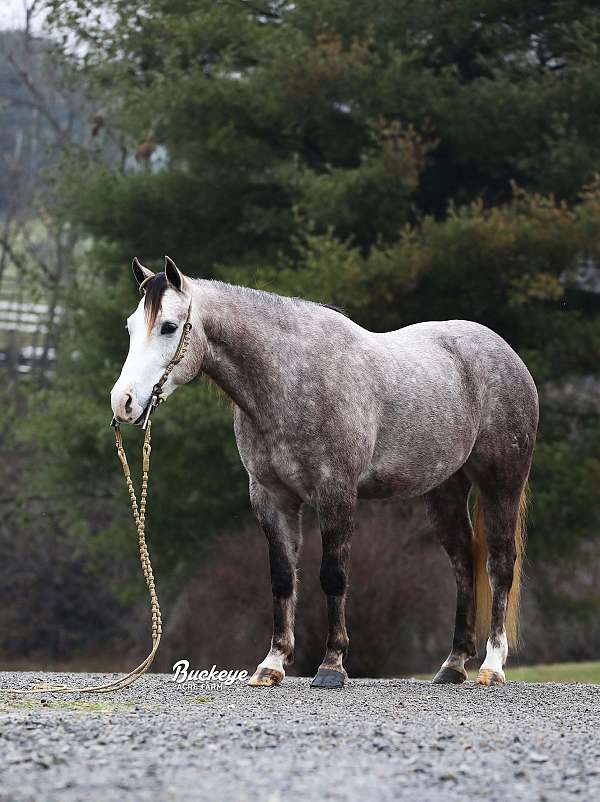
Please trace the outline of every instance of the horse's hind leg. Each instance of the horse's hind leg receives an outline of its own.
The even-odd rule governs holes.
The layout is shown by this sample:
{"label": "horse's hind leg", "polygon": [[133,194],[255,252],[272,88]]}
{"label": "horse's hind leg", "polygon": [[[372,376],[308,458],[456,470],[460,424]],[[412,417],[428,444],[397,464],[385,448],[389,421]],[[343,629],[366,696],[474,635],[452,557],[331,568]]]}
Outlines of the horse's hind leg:
{"label": "horse's hind leg", "polygon": [[[478,502],[481,506],[487,549],[487,572],[492,593],[491,614],[483,624],[489,628],[485,659],[478,674],[477,683],[485,686],[505,683],[505,677],[503,669],[508,653],[509,639],[514,643],[517,639],[517,619],[518,613],[521,553],[523,546],[522,516],[525,504],[525,484],[519,484],[510,490],[503,489],[495,483],[491,488],[481,488]],[[478,629],[484,628],[478,622]]]}
{"label": "horse's hind leg", "polygon": [[478,436],[464,469],[477,488],[475,523],[475,539],[477,544],[476,587],[477,602],[476,619],[476,634],[479,641],[488,635],[486,657],[480,670],[477,682],[481,685],[503,684],[505,680],[503,668],[507,658],[508,647],[517,644],[521,569],[524,547],[524,518],[527,482],[532,460],[538,421],[538,405],[537,392],[533,381],[522,365],[503,363],[498,353],[498,361],[493,367],[486,389],[487,405]]}
{"label": "horse's hind leg", "polygon": [[300,506],[283,511],[275,506],[267,491],[251,480],[250,495],[253,510],[267,538],[269,553],[273,599],[273,632],[270,650],[247,683],[252,686],[272,686],[281,682],[285,675],[284,665],[293,662],[294,642],[294,623],[296,599],[296,566],[301,540]]}
{"label": "horse's hind leg", "polygon": [[462,470],[425,496],[427,508],[437,536],[448,555],[454,570],[457,589],[457,596],[455,626],[451,653],[433,679],[435,684],[458,684],[464,682],[467,677],[465,662],[476,654],[475,635],[475,613],[473,559],[473,535],[467,504],[471,483]]}

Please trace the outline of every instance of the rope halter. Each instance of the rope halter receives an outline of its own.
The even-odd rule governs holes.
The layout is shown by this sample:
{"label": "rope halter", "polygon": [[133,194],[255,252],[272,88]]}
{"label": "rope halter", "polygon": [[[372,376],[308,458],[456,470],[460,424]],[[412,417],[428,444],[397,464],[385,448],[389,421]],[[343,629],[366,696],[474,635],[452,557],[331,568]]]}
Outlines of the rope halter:
{"label": "rope halter", "polygon": [[[164,385],[175,367],[181,362],[187,351],[190,339],[190,334],[192,329],[191,316],[192,304],[190,300],[185,321],[177,348],[173,357],[168,364],[159,380],[154,386],[149,400],[143,414],[144,418],[141,429],[146,430],[149,423],[150,417],[156,407],[165,400],[162,394]],[[116,417],[113,416],[111,424],[114,428],[118,428],[120,424]],[[140,290],[144,284],[154,276],[150,276],[143,281],[140,285]]]}

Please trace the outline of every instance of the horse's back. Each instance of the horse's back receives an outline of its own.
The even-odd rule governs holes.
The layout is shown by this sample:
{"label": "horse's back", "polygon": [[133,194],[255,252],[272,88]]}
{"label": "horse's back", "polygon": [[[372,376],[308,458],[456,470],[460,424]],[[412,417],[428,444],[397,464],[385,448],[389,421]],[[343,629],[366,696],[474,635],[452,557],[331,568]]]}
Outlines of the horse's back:
{"label": "horse's back", "polygon": [[494,396],[504,395],[506,389],[512,397],[516,388],[521,389],[527,397],[537,405],[537,391],[531,374],[519,356],[501,336],[487,327],[475,322],[463,320],[450,320],[417,323],[392,332],[377,335],[391,354],[402,360],[424,360],[429,364],[437,367],[436,373],[448,374],[447,356],[466,382],[476,385],[481,395],[492,401]]}

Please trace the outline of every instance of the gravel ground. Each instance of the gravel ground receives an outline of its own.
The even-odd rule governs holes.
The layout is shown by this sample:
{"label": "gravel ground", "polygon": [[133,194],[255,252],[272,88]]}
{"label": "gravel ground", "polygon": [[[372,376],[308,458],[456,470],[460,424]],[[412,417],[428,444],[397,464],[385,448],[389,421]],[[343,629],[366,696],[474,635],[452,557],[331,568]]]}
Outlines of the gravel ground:
{"label": "gravel ground", "polygon": [[[0,695],[0,802],[79,802],[201,800],[213,802],[347,800],[408,800],[412,802],[463,799],[476,796],[489,800],[600,800],[600,685],[510,683],[502,688],[481,689],[470,682],[462,686],[435,686],[418,680],[354,680],[342,691],[311,690],[306,679],[289,678],[277,689],[252,689],[240,684],[214,692],[174,684],[168,675],[149,675],[127,690],[108,695],[61,697],[57,694],[18,696]],[[43,681],[89,682],[108,678],[101,675],[0,673],[0,687]]]}

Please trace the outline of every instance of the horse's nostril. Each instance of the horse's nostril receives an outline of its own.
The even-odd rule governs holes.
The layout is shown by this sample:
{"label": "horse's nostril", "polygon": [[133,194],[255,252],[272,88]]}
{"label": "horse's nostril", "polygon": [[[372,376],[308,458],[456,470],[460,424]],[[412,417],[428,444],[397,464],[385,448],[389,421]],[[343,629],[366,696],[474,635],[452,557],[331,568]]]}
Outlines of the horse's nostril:
{"label": "horse's nostril", "polygon": [[131,394],[127,393],[129,394],[126,395],[125,410],[129,415],[131,413],[132,409],[132,403],[133,399]]}

